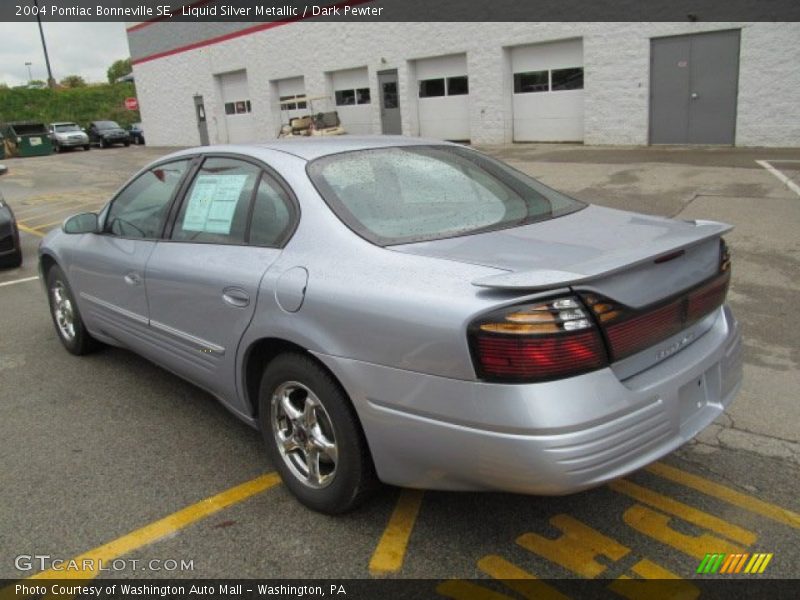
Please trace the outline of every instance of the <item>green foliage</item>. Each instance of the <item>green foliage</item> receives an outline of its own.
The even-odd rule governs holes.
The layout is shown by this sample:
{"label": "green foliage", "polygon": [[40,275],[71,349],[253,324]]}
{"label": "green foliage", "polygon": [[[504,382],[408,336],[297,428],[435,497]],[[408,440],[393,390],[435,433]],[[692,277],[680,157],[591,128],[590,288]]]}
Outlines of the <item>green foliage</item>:
{"label": "green foliage", "polygon": [[113,84],[121,76],[131,73],[132,69],[130,57],[126,59],[121,59],[114,62],[107,70],[107,75],[109,83]]}
{"label": "green foliage", "polygon": [[134,83],[89,85],[82,87],[58,89],[0,89],[0,123],[14,121],[23,121],[32,120],[46,123],[62,121],[73,121],[84,127],[92,120],[114,120],[124,127],[141,120],[139,112],[127,110],[124,106],[124,98],[136,96]]}
{"label": "green foliage", "polygon": [[61,80],[60,85],[69,88],[74,88],[86,86],[86,82],[84,78],[78,75],[70,75],[65,77]]}

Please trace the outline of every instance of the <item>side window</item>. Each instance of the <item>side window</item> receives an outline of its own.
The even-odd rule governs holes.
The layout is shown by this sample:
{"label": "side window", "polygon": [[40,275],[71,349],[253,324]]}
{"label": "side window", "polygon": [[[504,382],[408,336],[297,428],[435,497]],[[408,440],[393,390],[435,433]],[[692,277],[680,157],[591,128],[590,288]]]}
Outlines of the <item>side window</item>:
{"label": "side window", "polygon": [[157,238],[160,234],[172,195],[191,162],[187,159],[161,165],[142,174],[120,193],[111,205],[105,223],[105,232],[122,237],[137,238]]}
{"label": "side window", "polygon": [[208,158],[204,162],[186,194],[175,223],[171,238],[176,241],[209,242],[233,244],[244,244],[250,206],[254,189],[261,171],[257,166],[240,160],[227,158]]}
{"label": "side window", "polygon": [[290,225],[291,216],[289,208],[290,204],[289,199],[283,189],[265,173],[260,181],[256,194],[250,230],[249,242],[254,245],[265,246],[277,246],[282,240],[283,236]]}

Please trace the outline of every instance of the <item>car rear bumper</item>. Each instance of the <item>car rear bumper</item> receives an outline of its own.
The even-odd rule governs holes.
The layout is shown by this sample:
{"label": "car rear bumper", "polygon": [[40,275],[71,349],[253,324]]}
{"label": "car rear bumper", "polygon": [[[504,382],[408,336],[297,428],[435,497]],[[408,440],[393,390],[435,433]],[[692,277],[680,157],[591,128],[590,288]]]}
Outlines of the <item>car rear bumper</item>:
{"label": "car rear bumper", "polygon": [[82,139],[84,138],[77,138],[75,139],[58,139],[57,142],[59,146],[65,147],[80,146],[87,145],[89,142],[88,138]]}
{"label": "car rear bumper", "polygon": [[741,338],[738,325],[727,306],[715,312],[710,329],[690,345],[647,370],[621,381],[610,368],[571,378],[540,384],[506,385],[449,379],[318,354],[345,386],[357,408],[381,481],[401,486],[453,490],[492,490],[548,495],[566,494],[595,486],[645,466],[684,444],[718,417],[738,393],[742,377]]}

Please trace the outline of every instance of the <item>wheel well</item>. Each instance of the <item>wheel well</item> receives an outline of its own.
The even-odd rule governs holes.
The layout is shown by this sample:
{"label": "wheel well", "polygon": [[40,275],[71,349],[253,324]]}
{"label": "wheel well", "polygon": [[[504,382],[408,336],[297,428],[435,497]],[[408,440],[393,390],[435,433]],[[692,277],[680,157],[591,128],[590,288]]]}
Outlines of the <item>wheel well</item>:
{"label": "wheel well", "polygon": [[41,267],[40,269],[43,280],[46,282],[47,275],[50,269],[57,264],[54,258],[47,254],[43,254],[40,259],[40,263]]}
{"label": "wheel well", "polygon": [[316,359],[304,348],[289,341],[278,338],[264,338],[256,342],[251,346],[245,359],[245,381],[247,397],[251,404],[254,418],[258,419],[259,402],[258,402],[261,379],[265,368],[278,355],[289,352],[301,353]]}

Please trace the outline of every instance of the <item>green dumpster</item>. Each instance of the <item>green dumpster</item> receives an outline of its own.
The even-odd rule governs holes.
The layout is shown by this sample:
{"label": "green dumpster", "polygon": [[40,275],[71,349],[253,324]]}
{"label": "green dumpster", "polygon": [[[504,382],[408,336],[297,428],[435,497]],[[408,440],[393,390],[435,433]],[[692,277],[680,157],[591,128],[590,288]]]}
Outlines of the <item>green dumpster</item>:
{"label": "green dumpster", "polygon": [[52,145],[46,125],[40,122],[14,122],[4,124],[0,129],[0,134],[5,138],[4,143],[6,155],[23,157],[47,155],[52,154]]}

